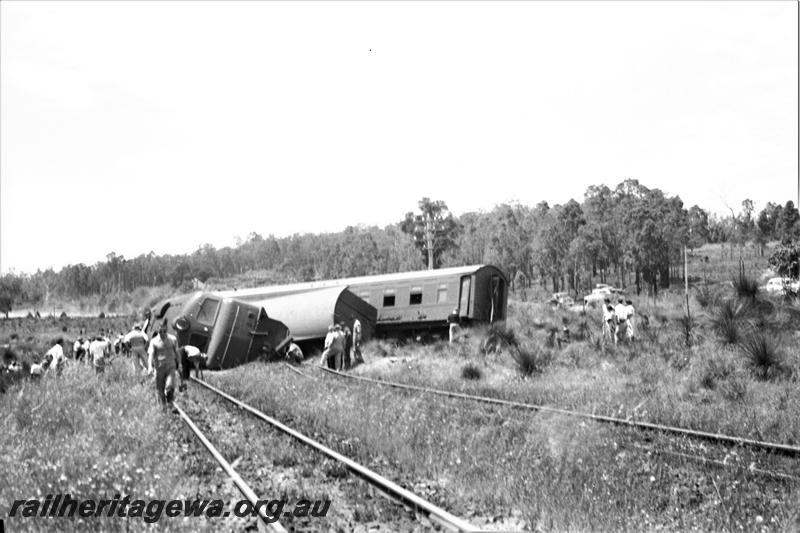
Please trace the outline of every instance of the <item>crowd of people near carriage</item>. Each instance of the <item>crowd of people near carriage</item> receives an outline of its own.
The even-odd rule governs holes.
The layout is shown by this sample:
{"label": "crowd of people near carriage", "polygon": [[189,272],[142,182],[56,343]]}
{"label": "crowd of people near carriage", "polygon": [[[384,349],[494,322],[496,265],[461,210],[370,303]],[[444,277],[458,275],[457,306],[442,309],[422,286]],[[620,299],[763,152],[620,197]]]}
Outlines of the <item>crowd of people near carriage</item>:
{"label": "crowd of people near carriage", "polygon": [[357,364],[364,363],[361,351],[362,333],[362,326],[359,320],[355,318],[352,330],[344,323],[333,324],[329,326],[327,334],[324,341],[324,349],[321,356],[320,365],[339,371],[348,369]]}

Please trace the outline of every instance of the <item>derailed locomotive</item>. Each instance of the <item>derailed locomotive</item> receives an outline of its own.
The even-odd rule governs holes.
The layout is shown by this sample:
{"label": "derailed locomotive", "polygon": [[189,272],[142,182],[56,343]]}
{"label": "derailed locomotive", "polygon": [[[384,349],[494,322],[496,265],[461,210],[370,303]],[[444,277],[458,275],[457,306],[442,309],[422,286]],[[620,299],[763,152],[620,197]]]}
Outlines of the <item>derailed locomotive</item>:
{"label": "derailed locomotive", "polygon": [[278,320],[270,318],[262,307],[232,298],[223,298],[207,292],[197,292],[192,294],[179,296],[162,301],[151,310],[146,331],[151,337],[158,329],[158,324],[165,319],[176,336],[180,345],[193,345],[207,355],[205,366],[211,369],[227,369],[263,357],[275,357],[291,340],[288,327]]}
{"label": "derailed locomotive", "polygon": [[200,292],[171,298],[160,303],[152,310],[148,333],[155,333],[159,321],[167,319],[181,345],[191,344],[207,354],[206,368],[225,369],[265,356],[276,357],[293,340],[313,345],[324,338],[331,323],[340,323],[350,326],[356,317],[361,323],[365,341],[371,336],[415,336],[421,333],[446,333],[448,316],[455,311],[463,325],[490,323],[505,320],[508,294],[507,280],[501,270],[491,265],[470,266],[332,280],[219,292]]}

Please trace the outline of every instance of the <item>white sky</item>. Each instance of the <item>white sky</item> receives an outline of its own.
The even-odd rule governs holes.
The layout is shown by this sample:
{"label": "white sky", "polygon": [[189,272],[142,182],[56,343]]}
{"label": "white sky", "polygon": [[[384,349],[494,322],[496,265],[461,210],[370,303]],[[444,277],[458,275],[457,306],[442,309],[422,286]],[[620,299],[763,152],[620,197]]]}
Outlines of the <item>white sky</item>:
{"label": "white sky", "polygon": [[798,4],[794,2],[379,2],[325,3],[107,2],[5,2],[0,2],[0,271],[30,271],[80,262],[93,264],[112,251],[130,258],[143,253],[188,253],[207,242],[221,248],[254,231],[263,235],[339,231],[350,225],[384,225],[398,221],[424,196],[444,200],[456,215],[513,200],[529,205],[580,200],[589,184],[614,185],[629,177],[680,196],[685,203],[721,213],[751,197],[759,210],[767,201],[795,200],[798,174]]}

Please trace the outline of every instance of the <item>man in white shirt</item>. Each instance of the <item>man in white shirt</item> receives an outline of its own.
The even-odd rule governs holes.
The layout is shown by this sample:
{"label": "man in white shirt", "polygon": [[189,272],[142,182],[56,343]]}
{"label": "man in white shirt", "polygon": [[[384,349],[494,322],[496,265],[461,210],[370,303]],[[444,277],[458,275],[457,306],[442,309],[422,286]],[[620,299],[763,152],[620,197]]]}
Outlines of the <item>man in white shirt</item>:
{"label": "man in white shirt", "polygon": [[195,368],[195,378],[203,379],[202,366],[207,358],[206,354],[202,353],[199,348],[191,345],[185,345],[179,349],[184,360],[182,364],[187,372],[189,368]]}
{"label": "man in white shirt", "polygon": [[338,370],[342,369],[343,355],[345,340],[344,334],[339,325],[331,326],[325,340],[325,349],[322,354],[320,364],[323,365],[327,362],[328,367]]}
{"label": "man in white shirt", "polygon": [[352,338],[352,348],[353,352],[352,359],[353,365],[362,363],[364,362],[363,357],[361,352],[362,330],[362,326],[360,321],[356,318],[353,323]]}
{"label": "man in white shirt", "polygon": [[291,342],[287,350],[286,355],[287,360],[291,363],[300,364],[303,362],[304,355],[300,347],[295,343]]}
{"label": "man in white shirt", "polygon": [[627,313],[628,317],[628,325],[627,336],[629,341],[633,341],[635,338],[635,322],[634,318],[635,310],[631,300],[629,298],[626,302]]}
{"label": "man in white shirt", "polygon": [[90,342],[89,351],[97,375],[104,372],[108,357],[111,353],[112,349],[112,344],[110,340],[103,336],[97,336]]}
{"label": "man in white shirt", "polygon": [[606,298],[602,307],[602,334],[603,340],[611,340],[615,330],[614,319],[615,321],[614,309],[611,305],[610,299]]}
{"label": "man in white shirt", "polygon": [[53,375],[60,376],[66,361],[63,349],[63,345],[64,341],[62,337],[60,337],[55,340],[55,344],[45,353],[45,360],[49,360],[50,363],[46,370],[45,375],[50,374],[51,370],[53,370]]}
{"label": "man in white shirt", "polygon": [[619,297],[618,303],[614,308],[614,314],[615,314],[617,323],[614,340],[616,345],[622,334],[627,335],[628,323],[628,308],[623,299]]}

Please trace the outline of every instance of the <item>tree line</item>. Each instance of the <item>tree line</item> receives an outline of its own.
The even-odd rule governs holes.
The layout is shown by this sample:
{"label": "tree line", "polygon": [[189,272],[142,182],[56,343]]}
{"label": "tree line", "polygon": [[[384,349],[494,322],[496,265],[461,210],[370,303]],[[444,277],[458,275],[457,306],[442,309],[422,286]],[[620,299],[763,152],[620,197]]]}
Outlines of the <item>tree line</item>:
{"label": "tree line", "polygon": [[696,205],[686,209],[681,199],[647,187],[634,180],[625,180],[613,189],[603,185],[588,187],[582,202],[572,200],[562,205],[505,203],[487,212],[470,212],[454,217],[444,201],[425,198],[400,221],[384,228],[357,226],[335,233],[294,235],[281,238],[252,233],[232,246],[218,249],[207,243],[191,254],[173,255],[143,254],[130,259],[110,252],[105,261],[92,265],[69,265],[56,272],[51,269],[30,274],[10,274],[0,277],[0,312],[7,312],[16,301],[37,305],[52,297],[69,298],[128,291],[167,284],[177,287],[199,280],[227,278],[256,270],[277,273],[272,277],[283,282],[315,280],[484,263],[495,264],[505,271],[513,288],[542,284],[556,291],[586,291],[596,282],[610,283],[656,294],[680,276],[683,247],[696,248],[706,243],[757,244],[762,251],[766,241],[796,242],[800,237],[800,215],[791,200],[784,205],[770,203],[757,215],[750,200],[743,201],[739,213],[732,210],[729,216],[712,215]]}

